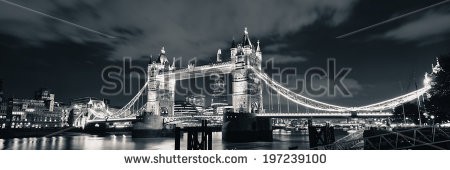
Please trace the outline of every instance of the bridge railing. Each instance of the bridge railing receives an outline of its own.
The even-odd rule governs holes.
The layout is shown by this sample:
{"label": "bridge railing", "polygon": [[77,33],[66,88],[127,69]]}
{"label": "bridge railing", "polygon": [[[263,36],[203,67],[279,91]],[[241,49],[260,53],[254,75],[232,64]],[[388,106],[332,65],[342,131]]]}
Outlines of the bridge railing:
{"label": "bridge railing", "polygon": [[267,74],[263,73],[255,68],[254,67],[250,67],[250,68],[255,74],[259,78],[266,83],[266,85],[273,89],[283,96],[296,103],[306,107],[318,110],[336,112],[347,112],[351,109],[350,108],[339,106],[321,102],[316,100],[314,100],[298,94],[284,87],[277,82],[270,78]]}
{"label": "bridge railing", "polygon": [[353,112],[379,111],[383,111],[391,109],[397,106],[415,99],[427,92],[431,88],[428,86],[409,93],[390,99],[377,103],[364,106],[356,107],[344,107],[330,104],[321,102],[301,95],[294,92],[286,88],[279,83],[273,80],[266,74],[252,67],[249,67],[256,75],[266,83],[266,85],[273,89],[288,99],[296,103],[306,107],[318,110],[336,112],[350,112],[355,111]]}
{"label": "bridge railing", "polygon": [[135,105],[136,102],[147,89],[147,87],[149,82],[147,81],[144,85],[138,92],[126,105],[116,112],[114,116],[120,116],[124,114],[125,112],[129,111],[132,106]]}
{"label": "bridge railing", "polygon": [[434,149],[443,150],[450,149],[448,145],[450,142],[450,129],[446,129],[436,126],[429,126],[425,127],[422,127],[411,129],[395,131],[387,131],[382,134],[365,137],[361,136],[361,137],[353,140],[343,141],[338,141],[332,144],[321,146],[315,147],[310,149],[329,150],[350,150],[354,149],[377,150],[391,150],[414,149]]}
{"label": "bridge railing", "polygon": [[190,72],[201,71],[205,69],[206,68],[213,69],[217,67],[226,66],[228,65],[231,66],[231,62],[223,62],[221,63],[217,63],[208,65],[196,66],[191,67],[193,68],[188,68],[178,69],[171,72],[165,73],[168,74],[174,74]]}

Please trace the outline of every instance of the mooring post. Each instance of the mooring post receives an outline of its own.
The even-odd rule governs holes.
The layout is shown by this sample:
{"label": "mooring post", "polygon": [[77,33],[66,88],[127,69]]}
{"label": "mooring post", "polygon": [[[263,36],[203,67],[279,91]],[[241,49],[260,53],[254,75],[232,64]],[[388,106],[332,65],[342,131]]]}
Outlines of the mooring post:
{"label": "mooring post", "polygon": [[208,133],[208,150],[212,150],[212,130],[209,130]]}
{"label": "mooring post", "polygon": [[323,133],[323,140],[324,138],[322,145],[326,145],[329,144],[330,139],[329,138],[329,130],[330,132],[329,127],[329,123],[327,123],[326,122],[325,127],[322,128],[323,131],[322,135]]}
{"label": "mooring post", "polygon": [[[207,120],[202,120],[201,123],[201,127],[186,127],[185,129],[187,132],[187,150],[211,150],[212,148],[212,129],[207,127]],[[199,139],[199,134],[201,135],[200,138],[200,142]],[[177,143],[176,146],[174,147],[177,147]]]}
{"label": "mooring post", "polygon": [[193,136],[192,138],[193,135],[191,130],[188,130],[187,137],[187,150],[192,150],[192,146],[193,142],[192,140]]}
{"label": "mooring post", "polygon": [[180,150],[180,127],[175,127],[175,150]]}
{"label": "mooring post", "polygon": [[314,148],[317,147],[317,141],[318,143],[317,135],[317,131],[315,127],[313,127],[312,120],[310,119],[308,119],[308,128],[309,138],[310,148]]}
{"label": "mooring post", "polygon": [[192,137],[193,142],[193,146],[194,150],[199,150],[200,149],[199,145],[198,136],[198,131],[194,131],[193,134],[193,139]]}
{"label": "mooring post", "polygon": [[201,130],[202,128],[201,132],[202,130],[201,143],[201,148],[202,150],[206,150],[207,149],[206,136],[207,132],[206,134],[207,126],[207,120],[202,120],[202,125]]}

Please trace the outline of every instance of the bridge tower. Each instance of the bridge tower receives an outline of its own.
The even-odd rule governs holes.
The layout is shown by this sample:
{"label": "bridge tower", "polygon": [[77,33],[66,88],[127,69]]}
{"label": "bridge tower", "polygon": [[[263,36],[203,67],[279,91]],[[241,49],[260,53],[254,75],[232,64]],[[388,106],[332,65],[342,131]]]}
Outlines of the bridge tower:
{"label": "bridge tower", "polygon": [[163,124],[163,116],[173,116],[174,112],[175,84],[175,77],[166,75],[174,70],[174,64],[170,65],[168,60],[166,54],[164,47],[162,47],[161,52],[156,60],[151,59],[148,65],[148,86],[147,103],[145,112],[139,116],[139,121],[134,123],[132,133],[132,137],[161,137],[163,134],[164,125]]}
{"label": "bridge tower", "polygon": [[233,111],[224,113],[222,131],[222,139],[226,141],[235,142],[257,141],[261,140],[268,141],[272,140],[272,133],[271,118],[262,118],[256,117],[256,113],[263,113],[262,86],[262,82],[253,72],[251,68],[255,68],[257,71],[261,70],[261,61],[262,55],[258,41],[256,48],[250,40],[247,28],[245,28],[244,35],[241,43],[237,44],[233,39],[231,50],[231,61],[234,66],[232,73],[232,99]]}
{"label": "bridge tower", "polygon": [[248,34],[247,28],[245,28],[244,34],[241,44],[236,44],[233,39],[231,50],[231,58],[234,65],[234,69],[232,73],[232,104],[234,108],[234,113],[258,113],[263,112],[262,87],[261,81],[254,75],[250,69],[252,67],[261,70],[261,62],[262,54],[259,45],[259,40],[256,47],[252,44]]}
{"label": "bridge tower", "polygon": [[164,47],[162,47],[161,52],[157,60],[150,61],[148,68],[148,78],[149,82],[148,87],[148,92],[147,105],[146,112],[151,113],[154,115],[159,115],[163,116],[167,115],[171,116],[174,114],[174,110],[175,86],[175,77],[171,76],[167,76],[166,74],[174,70],[174,65],[170,65],[168,60],[166,54]]}

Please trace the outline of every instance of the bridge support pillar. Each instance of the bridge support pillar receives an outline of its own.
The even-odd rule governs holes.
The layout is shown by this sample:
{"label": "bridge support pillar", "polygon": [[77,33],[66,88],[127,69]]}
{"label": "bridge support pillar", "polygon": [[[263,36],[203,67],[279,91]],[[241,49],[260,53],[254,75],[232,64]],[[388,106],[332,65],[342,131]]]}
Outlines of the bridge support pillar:
{"label": "bridge support pillar", "polygon": [[271,118],[259,118],[254,115],[256,114],[248,113],[240,113],[226,112],[223,116],[222,136],[222,140],[230,142],[240,142],[263,141],[272,141],[272,122]]}
{"label": "bridge support pillar", "polygon": [[163,127],[163,117],[159,115],[151,115],[150,113],[146,112],[141,116],[139,116],[137,121],[133,124],[132,137],[135,138],[157,137],[159,137],[163,136]]}
{"label": "bridge support pillar", "polygon": [[262,141],[271,141],[273,140],[272,131],[272,118],[262,117],[256,117],[256,122],[257,126],[256,131],[257,136],[257,140]]}
{"label": "bridge support pillar", "polygon": [[103,122],[99,123],[90,123],[86,124],[83,130],[88,133],[95,134],[102,134],[106,133],[107,127],[108,127],[108,123],[106,122]]}

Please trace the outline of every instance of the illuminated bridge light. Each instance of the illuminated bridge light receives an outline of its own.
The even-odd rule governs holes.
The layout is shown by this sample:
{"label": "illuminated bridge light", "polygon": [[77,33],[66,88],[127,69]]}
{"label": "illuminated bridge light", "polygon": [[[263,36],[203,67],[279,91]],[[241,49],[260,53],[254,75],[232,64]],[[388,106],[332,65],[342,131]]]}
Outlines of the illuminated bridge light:
{"label": "illuminated bridge light", "polygon": [[[385,111],[390,110],[402,104],[416,99],[428,91],[431,87],[427,86],[412,92],[390,99],[368,105],[356,107],[346,107],[334,105],[322,102],[303,96],[292,91],[283,86],[258,69],[251,66],[247,66],[255,75],[271,89],[287,99],[295,103],[304,107],[324,112],[320,113],[260,113],[256,116],[271,117],[293,116],[308,117],[348,117],[352,116],[351,112],[356,113],[357,116],[365,117],[374,116],[392,116],[393,114]],[[223,62],[214,64],[199,66],[191,66],[193,67],[164,72],[157,76],[161,78],[168,76],[177,80],[206,76],[205,73],[211,73],[215,70],[220,70],[221,73],[229,73],[234,69],[234,64],[230,62]],[[118,120],[119,121],[128,120],[125,118],[133,118],[141,113],[145,112],[146,104],[137,108],[136,103],[144,94],[149,84],[148,80],[134,97],[122,108],[116,112],[112,113],[106,113],[109,116],[108,121]],[[175,119],[186,118],[192,118],[192,116],[179,116],[177,117],[165,117],[166,120],[174,121]],[[101,118],[106,119],[100,115],[105,113],[100,113],[93,110],[92,113]],[[131,113],[130,108],[136,108],[137,112]],[[199,118],[207,118],[212,116],[193,116]],[[105,121],[103,120],[89,120],[92,121]],[[215,116],[218,118],[222,116]]]}

